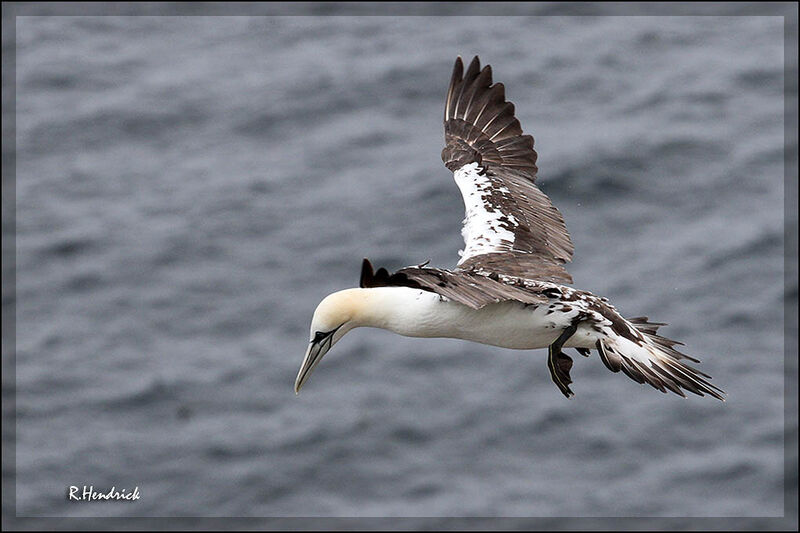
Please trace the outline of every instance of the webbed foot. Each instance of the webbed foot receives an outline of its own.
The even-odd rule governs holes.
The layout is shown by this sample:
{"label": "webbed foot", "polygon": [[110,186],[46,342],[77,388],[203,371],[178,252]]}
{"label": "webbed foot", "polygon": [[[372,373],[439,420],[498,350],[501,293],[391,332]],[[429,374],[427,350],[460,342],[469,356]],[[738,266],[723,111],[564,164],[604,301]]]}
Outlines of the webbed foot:
{"label": "webbed foot", "polygon": [[572,359],[561,351],[563,344],[574,334],[577,329],[577,324],[566,328],[555,342],[548,347],[548,367],[550,371],[552,380],[563,394],[568,398],[574,395],[569,386],[572,382],[569,373],[573,363]]}

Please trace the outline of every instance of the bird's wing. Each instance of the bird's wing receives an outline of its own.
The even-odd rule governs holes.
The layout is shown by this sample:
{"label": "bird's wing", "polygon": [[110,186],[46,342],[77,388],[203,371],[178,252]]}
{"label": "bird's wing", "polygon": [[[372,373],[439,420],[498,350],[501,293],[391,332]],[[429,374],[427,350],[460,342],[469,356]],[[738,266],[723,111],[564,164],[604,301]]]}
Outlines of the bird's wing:
{"label": "bird's wing", "polygon": [[482,70],[477,55],[464,73],[461,57],[456,60],[447,96],[444,116],[445,144],[441,158],[453,174],[464,200],[466,214],[462,233],[466,244],[457,267],[462,270],[484,269],[504,272],[508,269],[523,277],[571,283],[571,278],[562,264],[571,260],[573,247],[561,214],[546,195],[535,185],[537,155],[533,148],[533,137],[523,134],[519,122],[514,115],[514,105],[506,100],[502,83],[492,84],[491,67],[487,65]]}
{"label": "bird's wing", "polygon": [[359,286],[365,288],[394,286],[414,288],[432,292],[475,309],[481,308],[488,304],[511,300],[527,304],[539,304],[547,302],[549,297],[546,286],[533,280],[528,280],[494,273],[487,275],[472,271],[458,269],[454,271],[430,267],[416,266],[405,267],[391,274],[384,267],[374,271],[369,259],[364,258]]}

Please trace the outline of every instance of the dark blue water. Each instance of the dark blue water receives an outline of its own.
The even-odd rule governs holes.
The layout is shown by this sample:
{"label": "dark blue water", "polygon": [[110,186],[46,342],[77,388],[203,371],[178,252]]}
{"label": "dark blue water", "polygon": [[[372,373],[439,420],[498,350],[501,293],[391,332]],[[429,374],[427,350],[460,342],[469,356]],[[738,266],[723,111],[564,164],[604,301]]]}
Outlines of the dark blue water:
{"label": "dark blue water", "polygon": [[[783,19],[776,17],[299,17],[273,18],[141,17],[17,19],[17,514],[31,516],[678,516],[779,516],[783,514]],[[540,186],[563,212],[577,250],[570,268],[576,286],[609,297],[622,313],[671,323],[664,334],[680,340],[729,395],[729,401],[668,396],[607,371],[597,357],[575,360],[573,401],[563,398],[549,379],[544,352],[511,351],[454,340],[407,339],[377,330],[356,330],[335,347],[297,398],[291,388],[306,345],[311,313],[325,294],[357,284],[361,257],[392,269],[425,261],[448,268],[457,262],[463,204],[450,174],[441,163],[443,98],[457,54],[489,62],[539,151]],[[139,487],[142,499],[132,504],[74,504],[64,498],[68,485]]]}

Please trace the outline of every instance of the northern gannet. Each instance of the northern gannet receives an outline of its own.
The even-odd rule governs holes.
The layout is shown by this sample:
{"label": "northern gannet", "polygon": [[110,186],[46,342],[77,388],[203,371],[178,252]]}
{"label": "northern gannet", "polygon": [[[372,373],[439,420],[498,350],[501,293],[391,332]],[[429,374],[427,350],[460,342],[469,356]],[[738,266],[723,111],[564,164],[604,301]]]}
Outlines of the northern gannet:
{"label": "northern gannet", "polygon": [[700,362],[674,349],[679,343],[656,333],[663,323],[648,322],[647,317],[624,319],[606,298],[566,286],[573,281],[563,265],[572,259],[573,246],[561,213],[535,184],[537,155],[532,136],[523,134],[512,103],[506,101],[503,83],[492,83],[491,66],[481,68],[477,55],[464,73],[462,59],[457,57],[447,93],[444,114],[445,145],[441,155],[445,165],[452,173],[464,200],[466,214],[461,231],[466,245],[455,269],[449,270],[420,265],[403,268],[392,274],[382,267],[375,272],[368,259],[363,260],[359,288],[346,289],[326,296],[315,310],[310,330],[310,341],[293,388],[297,394],[321,359],[348,331],[358,327],[379,327],[409,337],[449,337],[520,350],[547,348],[550,377],[566,398],[572,397],[570,373],[572,359],[561,351],[570,346],[586,357],[595,349],[606,367],[664,392],[671,391],[685,398],[684,390],[724,400],[725,392],[708,382],[711,377],[687,364],[685,360]]}

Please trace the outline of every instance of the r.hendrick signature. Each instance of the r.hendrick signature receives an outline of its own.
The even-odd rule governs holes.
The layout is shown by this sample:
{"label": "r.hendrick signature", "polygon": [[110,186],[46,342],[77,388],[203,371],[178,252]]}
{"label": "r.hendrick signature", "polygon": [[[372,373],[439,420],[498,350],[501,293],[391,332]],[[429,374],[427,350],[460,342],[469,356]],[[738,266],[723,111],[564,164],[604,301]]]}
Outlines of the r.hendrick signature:
{"label": "r.hendrick signature", "polygon": [[115,486],[106,492],[95,491],[93,486],[87,486],[85,485],[81,488],[77,486],[70,486],[68,492],[68,501],[134,501],[140,499],[139,488],[137,485],[131,492],[126,489],[117,490]]}

